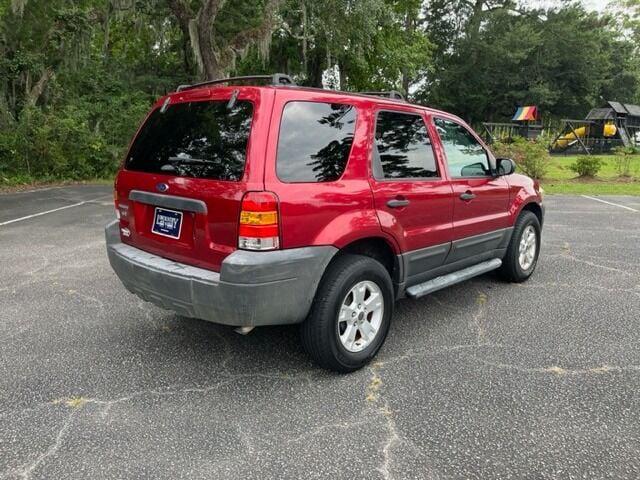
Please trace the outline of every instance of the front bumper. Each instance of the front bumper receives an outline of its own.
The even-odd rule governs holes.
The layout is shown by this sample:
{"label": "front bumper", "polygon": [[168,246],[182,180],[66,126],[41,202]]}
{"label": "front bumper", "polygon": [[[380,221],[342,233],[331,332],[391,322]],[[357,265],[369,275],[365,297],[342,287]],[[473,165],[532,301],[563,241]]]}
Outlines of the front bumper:
{"label": "front bumper", "polygon": [[217,323],[236,326],[256,326],[300,323],[308,314],[319,282],[326,267],[338,249],[330,246],[309,247],[268,252],[253,252],[237,250],[224,260],[219,273],[176,262],[141,250],[121,242],[118,221],[108,224],[105,230],[108,257],[112,267],[126,288],[144,300],[184,316],[202,319]]}

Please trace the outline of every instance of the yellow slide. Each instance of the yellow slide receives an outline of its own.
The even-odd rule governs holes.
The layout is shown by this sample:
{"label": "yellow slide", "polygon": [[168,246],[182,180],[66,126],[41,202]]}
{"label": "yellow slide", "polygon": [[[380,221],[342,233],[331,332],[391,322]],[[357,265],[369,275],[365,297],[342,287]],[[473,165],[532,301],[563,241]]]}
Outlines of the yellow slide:
{"label": "yellow slide", "polygon": [[[587,127],[583,126],[575,129],[575,134],[571,132],[558,138],[554,145],[554,148],[565,148],[574,144],[577,141],[576,134],[578,138],[585,138],[587,131]],[[604,137],[612,137],[616,135],[617,131],[616,125],[611,123],[604,126]]]}

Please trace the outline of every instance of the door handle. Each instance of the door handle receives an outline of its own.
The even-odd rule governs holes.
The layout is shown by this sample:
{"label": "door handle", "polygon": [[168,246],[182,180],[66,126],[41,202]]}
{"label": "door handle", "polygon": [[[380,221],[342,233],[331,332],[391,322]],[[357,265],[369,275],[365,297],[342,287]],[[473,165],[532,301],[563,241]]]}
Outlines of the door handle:
{"label": "door handle", "polygon": [[387,202],[387,206],[391,208],[400,208],[409,205],[410,201],[407,199],[403,197],[397,197],[397,198],[390,200]]}
{"label": "door handle", "polygon": [[470,201],[477,197],[476,196],[475,194],[468,190],[460,195],[460,199],[461,199],[464,201]]}

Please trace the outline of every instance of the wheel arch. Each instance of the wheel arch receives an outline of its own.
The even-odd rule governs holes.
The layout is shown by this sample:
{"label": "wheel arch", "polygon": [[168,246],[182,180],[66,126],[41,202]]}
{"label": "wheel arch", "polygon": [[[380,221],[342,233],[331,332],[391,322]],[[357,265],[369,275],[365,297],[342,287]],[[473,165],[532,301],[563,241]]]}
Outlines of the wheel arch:
{"label": "wheel arch", "polygon": [[367,236],[352,241],[342,246],[333,258],[332,261],[341,256],[347,254],[356,254],[370,257],[381,263],[389,273],[394,284],[398,283],[402,277],[402,264],[397,253],[397,248],[389,240],[383,236]]}
{"label": "wheel arch", "polygon": [[537,202],[533,201],[523,205],[518,214],[516,218],[520,216],[524,211],[529,211],[536,215],[542,228],[544,217],[542,208]]}

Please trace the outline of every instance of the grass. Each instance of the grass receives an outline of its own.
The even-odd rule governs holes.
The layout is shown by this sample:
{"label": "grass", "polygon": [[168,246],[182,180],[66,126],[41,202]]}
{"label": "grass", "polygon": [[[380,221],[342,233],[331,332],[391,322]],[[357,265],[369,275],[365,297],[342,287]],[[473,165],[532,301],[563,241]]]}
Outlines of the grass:
{"label": "grass", "polygon": [[631,160],[631,177],[620,177],[616,167],[615,155],[602,155],[597,157],[602,161],[602,167],[595,178],[580,178],[570,169],[570,165],[576,161],[580,156],[573,156],[552,156],[547,174],[542,182],[545,192],[551,194],[575,194],[598,195],[640,195],[640,156],[633,156]]}
{"label": "grass", "polygon": [[[547,174],[541,183],[548,194],[625,195],[635,195],[640,196],[640,155],[631,157],[631,177],[620,177],[618,174],[614,155],[602,155],[597,157],[602,161],[602,166],[597,176],[593,178],[579,178],[569,167],[581,156],[574,155],[572,156],[552,156]],[[7,177],[0,175],[0,192],[15,191],[52,185],[84,183],[96,183],[108,185],[113,184],[113,178],[97,178],[80,181],[64,181],[53,178],[36,179],[25,176]]]}
{"label": "grass", "polygon": [[80,180],[72,180],[70,179],[64,180],[57,178],[35,178],[23,175],[15,176],[0,176],[0,193],[17,192],[34,188],[53,186],[79,184],[96,184],[113,185],[113,177],[105,178],[92,178]]}

